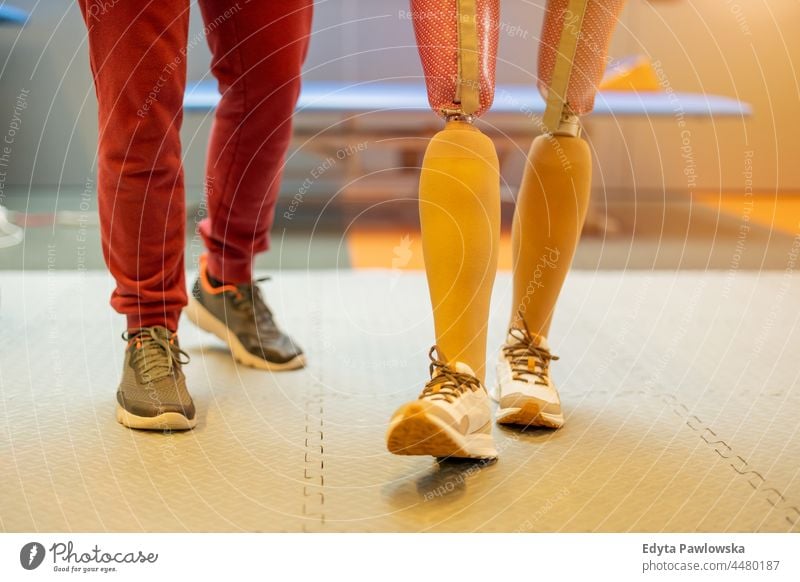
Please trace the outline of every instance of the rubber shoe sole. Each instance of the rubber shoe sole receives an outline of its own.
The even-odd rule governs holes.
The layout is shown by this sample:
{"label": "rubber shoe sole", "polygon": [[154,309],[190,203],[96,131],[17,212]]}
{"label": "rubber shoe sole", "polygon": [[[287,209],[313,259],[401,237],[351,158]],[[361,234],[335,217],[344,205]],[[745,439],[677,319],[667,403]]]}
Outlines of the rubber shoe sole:
{"label": "rubber shoe sole", "polygon": [[299,369],[304,367],[306,363],[302,354],[284,363],[270,362],[250,353],[224,323],[211,314],[197,299],[191,296],[185,311],[189,320],[199,328],[214,335],[227,344],[235,360],[246,366],[269,371],[286,371]]}
{"label": "rubber shoe sole", "polygon": [[170,412],[152,417],[144,417],[133,414],[124,409],[118,403],[116,411],[116,420],[121,424],[129,428],[156,431],[180,431],[193,429],[197,423],[197,418],[189,419],[182,414],[175,412]]}
{"label": "rubber shoe sole", "polygon": [[404,455],[425,455],[443,458],[467,458],[492,459],[498,456],[491,433],[479,432],[463,435],[437,418],[425,413],[423,406],[417,403],[410,403],[398,412],[392,420],[386,437],[388,450],[393,454]]}
{"label": "rubber shoe sole", "polygon": [[5,248],[9,248],[20,244],[24,241],[24,236],[21,231],[8,234],[0,234],[0,249]]}
{"label": "rubber shoe sole", "polygon": [[499,424],[508,425],[517,425],[533,427],[539,426],[556,429],[561,428],[564,424],[564,417],[562,412],[556,413],[547,413],[541,412],[541,404],[534,400],[526,401],[521,407],[516,407],[502,408],[497,411],[496,420]]}

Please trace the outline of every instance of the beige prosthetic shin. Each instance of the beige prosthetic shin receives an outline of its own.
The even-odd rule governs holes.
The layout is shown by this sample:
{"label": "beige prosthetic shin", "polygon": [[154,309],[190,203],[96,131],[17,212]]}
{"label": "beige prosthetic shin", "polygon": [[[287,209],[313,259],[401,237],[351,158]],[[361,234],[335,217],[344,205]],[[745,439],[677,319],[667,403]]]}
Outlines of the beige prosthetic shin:
{"label": "beige prosthetic shin", "polygon": [[547,104],[544,120],[545,134],[536,138],[531,146],[518,197],[512,232],[514,283],[511,326],[520,327],[523,319],[529,331],[547,337],[555,305],[572,262],[588,208],[591,186],[591,155],[588,145],[580,136],[578,116],[591,111],[597,86],[603,73],[610,37],[625,0],[549,0],[540,49],[539,85]]}
{"label": "beige prosthetic shin", "polygon": [[432,108],[447,121],[445,128],[432,138],[424,157],[419,188],[420,215],[424,258],[434,318],[436,341],[440,356],[450,364],[460,361],[470,366],[478,378],[484,379],[486,355],[486,337],[490,299],[497,266],[500,223],[500,201],[498,159],[492,141],[472,125],[472,119],[490,107],[493,96],[499,10],[497,0],[412,0],[412,12],[421,16],[413,20]]}
{"label": "beige prosthetic shin", "polygon": [[419,189],[420,211],[424,257],[434,318],[437,345],[441,356],[451,363],[460,361],[469,365],[480,379],[484,379],[489,305],[497,267],[500,221],[499,168],[494,146],[490,139],[467,122],[452,121],[432,139],[425,155]]}
{"label": "beige prosthetic shin", "polygon": [[532,144],[520,189],[512,229],[512,241],[514,284],[514,295],[512,307],[512,327],[521,327],[520,315],[531,333],[547,336],[556,302],[571,264],[587,211],[590,193],[591,175],[591,157],[587,143],[579,137],[565,136],[538,136]]}

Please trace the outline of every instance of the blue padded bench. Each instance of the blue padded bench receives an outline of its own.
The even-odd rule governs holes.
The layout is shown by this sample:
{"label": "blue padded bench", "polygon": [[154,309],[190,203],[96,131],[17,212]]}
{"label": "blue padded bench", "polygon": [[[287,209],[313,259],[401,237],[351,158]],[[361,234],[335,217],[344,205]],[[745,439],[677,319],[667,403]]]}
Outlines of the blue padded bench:
{"label": "blue padded bench", "polygon": [[10,25],[23,26],[27,21],[28,17],[28,13],[21,9],[12,6],[2,5],[0,8],[0,25]]}
{"label": "blue padded bench", "polygon": [[[324,159],[350,141],[368,138],[375,147],[391,148],[400,158],[397,168],[418,169],[427,141],[424,137],[435,132],[442,125],[430,110],[424,84],[420,82],[373,82],[351,83],[319,81],[304,81],[298,103],[293,143]],[[728,97],[688,93],[646,92],[609,92],[597,94],[593,117],[649,118],[692,118],[699,119],[748,117],[752,114],[750,105]],[[519,118],[543,114],[545,105],[535,86],[521,85],[499,85],[496,89],[494,102],[483,128],[485,132],[493,134],[501,167],[510,154],[526,150],[537,129],[533,123],[519,123]],[[378,172],[367,180],[358,155],[348,156],[340,165],[344,172],[338,197],[343,200],[370,201],[415,192],[417,178],[415,172]],[[220,99],[215,80],[207,80],[188,85],[184,101],[185,111],[208,114],[214,110]],[[586,229],[612,232],[616,228],[609,219],[591,209]],[[511,197],[515,187],[510,184],[504,196]],[[292,187],[284,183],[284,190],[292,195]]]}
{"label": "blue padded bench", "polygon": [[[364,112],[430,111],[424,85],[420,83],[395,83],[383,82],[353,83],[306,81],[303,85],[297,108],[298,111],[333,113]],[[645,116],[670,117],[680,114],[690,117],[743,117],[752,114],[749,104],[727,97],[689,93],[644,92],[640,93],[607,91],[598,93],[593,116]],[[544,102],[535,87],[524,85],[499,85],[496,89],[495,99],[490,113],[499,114],[541,114],[544,110]],[[184,104],[187,112],[209,112],[215,108],[220,98],[215,81],[202,81],[190,85],[187,89]]]}

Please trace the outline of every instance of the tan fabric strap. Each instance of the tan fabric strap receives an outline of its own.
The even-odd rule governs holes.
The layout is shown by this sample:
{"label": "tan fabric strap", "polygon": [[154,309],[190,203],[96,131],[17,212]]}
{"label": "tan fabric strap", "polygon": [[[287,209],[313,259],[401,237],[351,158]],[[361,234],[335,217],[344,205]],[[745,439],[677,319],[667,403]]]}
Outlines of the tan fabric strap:
{"label": "tan fabric strap", "polygon": [[543,121],[544,126],[547,131],[552,133],[558,130],[566,104],[567,92],[583,21],[589,0],[570,0],[564,16],[563,26],[558,48],[550,85],[547,92],[547,101]]}
{"label": "tan fabric strap", "polygon": [[460,102],[463,113],[469,115],[474,114],[480,107],[480,79],[479,46],[477,26],[477,13],[476,0],[458,0],[459,79],[458,80],[456,100]]}

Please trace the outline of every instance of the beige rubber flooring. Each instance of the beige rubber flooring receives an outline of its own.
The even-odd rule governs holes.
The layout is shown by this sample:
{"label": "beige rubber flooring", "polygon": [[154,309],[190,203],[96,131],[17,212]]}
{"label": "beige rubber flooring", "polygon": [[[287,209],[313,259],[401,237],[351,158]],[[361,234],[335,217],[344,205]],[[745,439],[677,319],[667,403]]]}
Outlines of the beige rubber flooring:
{"label": "beige rubber flooring", "polygon": [[[423,457],[395,457],[386,452],[382,436],[392,410],[418,393],[425,381],[433,327],[422,273],[329,271],[274,273],[264,292],[284,325],[310,354],[307,370],[276,375],[237,367],[218,340],[183,323],[180,340],[193,359],[185,370],[199,409],[199,427],[188,433],[164,435],[126,430],[114,421],[114,394],[122,358],[122,319],[108,308],[109,279],[104,273],[5,272],[0,279],[0,530],[11,531],[800,531],[800,277],[782,273],[714,272],[572,272],[560,304],[551,341],[561,360],[553,364],[568,418],[562,431],[495,429],[500,458],[496,463],[442,462]],[[492,353],[501,340],[511,296],[508,275],[501,275],[496,284],[490,343]]]}

